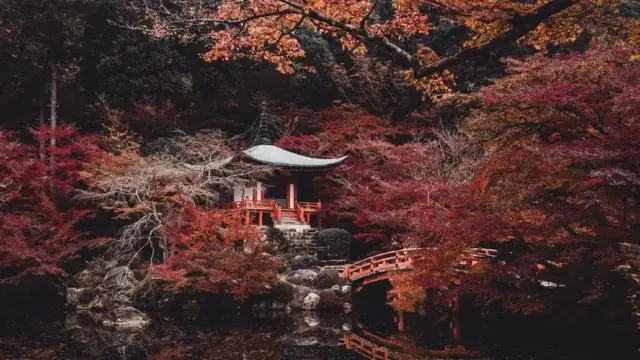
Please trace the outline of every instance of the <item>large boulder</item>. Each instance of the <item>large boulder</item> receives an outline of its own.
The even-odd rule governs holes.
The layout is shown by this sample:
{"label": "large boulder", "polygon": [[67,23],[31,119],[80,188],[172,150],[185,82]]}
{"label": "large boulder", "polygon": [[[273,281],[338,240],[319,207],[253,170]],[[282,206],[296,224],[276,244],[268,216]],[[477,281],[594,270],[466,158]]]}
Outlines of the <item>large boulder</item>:
{"label": "large boulder", "polygon": [[71,313],[77,312],[78,318],[89,318],[97,325],[121,329],[140,329],[149,323],[148,316],[132,306],[135,290],[139,288],[141,272],[136,276],[136,272],[125,266],[117,266],[116,262],[97,259],[88,264],[86,269],[80,272],[75,279],[75,284],[80,287],[67,289],[67,305]]}
{"label": "large boulder", "polygon": [[327,289],[332,287],[337,284],[341,281],[341,277],[337,270],[327,270],[326,271],[320,272],[317,277],[315,281],[315,286],[319,289]]}
{"label": "large boulder", "polygon": [[271,296],[274,300],[282,302],[287,303],[293,299],[295,294],[295,286],[287,281],[280,280],[275,284],[272,287],[270,291]]}
{"label": "large boulder", "polygon": [[80,296],[82,292],[85,289],[71,288],[67,288],[66,301],[68,306],[74,308],[80,305]]}
{"label": "large boulder", "polygon": [[144,327],[149,324],[150,320],[148,316],[137,309],[130,307],[121,307],[112,311],[113,319],[103,320],[103,325],[109,327],[113,327],[117,329],[140,329]]}
{"label": "large boulder", "polygon": [[296,255],[289,260],[289,263],[292,268],[298,268],[296,269],[314,266],[319,264],[319,260],[316,255],[304,254]]}
{"label": "large boulder", "polygon": [[303,308],[307,310],[313,310],[317,309],[320,303],[321,299],[319,295],[315,293],[311,292],[305,298],[303,302]]}
{"label": "large boulder", "polygon": [[293,284],[298,285],[305,285],[310,286],[314,284],[318,276],[318,272],[314,270],[310,269],[301,269],[291,272],[287,277],[287,281]]}
{"label": "large boulder", "polygon": [[113,261],[107,261],[101,258],[97,258],[90,262],[88,264],[86,268],[74,276],[74,281],[77,288],[90,288],[99,286],[103,282],[105,274],[117,266],[117,262],[112,260]]}
{"label": "large boulder", "polygon": [[120,266],[112,269],[107,272],[102,282],[102,286],[107,289],[125,290],[133,288],[138,282],[132,270],[125,266]]}
{"label": "large boulder", "polygon": [[344,301],[341,297],[339,293],[331,289],[322,290],[319,294],[319,299],[318,308],[325,309],[342,309]]}
{"label": "large boulder", "polygon": [[348,258],[351,241],[351,237],[348,231],[338,228],[329,228],[323,230],[319,233],[318,240],[320,246],[326,246],[328,249],[328,256],[331,258]]}

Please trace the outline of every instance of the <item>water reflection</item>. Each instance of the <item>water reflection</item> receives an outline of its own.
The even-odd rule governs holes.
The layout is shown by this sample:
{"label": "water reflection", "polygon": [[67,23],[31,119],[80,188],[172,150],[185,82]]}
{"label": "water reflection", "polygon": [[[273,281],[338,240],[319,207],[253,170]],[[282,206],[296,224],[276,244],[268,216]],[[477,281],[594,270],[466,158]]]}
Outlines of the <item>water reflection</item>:
{"label": "water reflection", "polygon": [[431,357],[479,357],[479,352],[468,351],[454,343],[430,349],[426,348],[424,339],[435,334],[426,334],[413,329],[428,329],[428,326],[411,326],[417,322],[424,324],[426,318],[408,318],[408,329],[404,332],[397,332],[397,315],[385,308],[375,313],[362,313],[349,316],[342,314],[296,313],[260,313],[247,316],[229,316],[216,319],[186,316],[179,319],[169,318],[155,318],[151,326],[143,331],[115,331],[93,325],[90,321],[77,314],[68,315],[65,320],[46,324],[27,324],[23,322],[5,323],[0,334],[0,359],[13,359],[53,360],[60,359],[149,359],[160,360],[177,359],[228,360],[232,359],[253,360],[277,359],[286,360],[312,360],[331,359],[335,360],[390,359],[423,359]]}

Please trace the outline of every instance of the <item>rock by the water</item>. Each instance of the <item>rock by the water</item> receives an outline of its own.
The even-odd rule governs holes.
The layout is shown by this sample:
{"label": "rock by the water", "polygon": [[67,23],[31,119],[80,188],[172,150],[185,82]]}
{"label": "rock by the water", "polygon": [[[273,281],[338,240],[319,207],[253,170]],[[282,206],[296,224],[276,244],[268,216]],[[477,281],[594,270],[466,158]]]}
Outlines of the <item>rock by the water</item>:
{"label": "rock by the water", "polygon": [[303,302],[303,307],[308,310],[318,309],[317,308],[320,302],[320,296],[317,294],[313,293],[309,293],[305,298]]}
{"label": "rock by the water", "polygon": [[102,282],[102,286],[108,289],[128,289],[133,287],[138,283],[132,270],[125,266],[121,266],[112,269],[107,272]]}
{"label": "rock by the water", "polygon": [[315,286],[320,289],[326,289],[330,288],[335,285],[336,285],[340,282],[341,278],[337,270],[327,270],[319,273],[315,282]]}
{"label": "rock by the water", "polygon": [[330,289],[325,289],[327,290],[322,290],[319,294],[320,300],[317,308],[328,309],[341,309],[343,302],[343,300],[339,294],[335,292]]}
{"label": "rock by the water", "polygon": [[352,304],[348,302],[344,302],[343,305],[343,310],[348,313],[352,311]]}
{"label": "rock by the water", "polygon": [[305,317],[304,315],[304,320],[307,325],[311,327],[315,327],[319,325],[320,323],[319,319],[315,316],[306,315]]}
{"label": "rock by the water", "polygon": [[103,320],[103,325],[109,327],[114,327],[118,329],[136,329],[144,327],[150,323],[150,319],[147,315],[135,308],[129,306],[125,307],[120,307],[112,312],[113,319]]}
{"label": "rock by the water", "polygon": [[305,285],[309,286],[313,285],[316,280],[318,276],[318,272],[314,270],[308,269],[300,269],[294,271],[286,277],[288,282],[298,285]]}
{"label": "rock by the water", "polygon": [[69,318],[88,319],[98,325],[120,329],[139,329],[149,324],[149,317],[138,309],[132,307],[134,291],[139,284],[134,271],[125,266],[117,266],[116,261],[106,261],[102,259],[96,259],[89,264],[86,269],[79,273],[74,279],[76,285],[81,287],[67,289],[67,306],[76,312],[78,316]]}
{"label": "rock by the water", "polygon": [[272,309],[277,311],[284,310],[285,308],[285,304],[282,304],[284,303],[278,301],[274,301],[272,304]]}
{"label": "rock by the water", "polygon": [[290,265],[294,268],[308,267],[316,265],[319,263],[318,257],[314,255],[302,254],[301,255],[297,255],[293,257],[293,258],[289,260]]}
{"label": "rock by the water", "polygon": [[271,287],[270,292],[273,299],[284,303],[287,303],[292,300],[295,294],[295,286],[287,281],[283,278]]}
{"label": "rock by the water", "polygon": [[110,306],[111,305],[109,299],[105,296],[97,296],[90,302],[88,306],[90,310],[94,311],[98,311],[98,312],[107,310]]}
{"label": "rock by the water", "polygon": [[73,288],[67,288],[66,299],[67,305],[74,308],[80,305],[80,294],[82,293],[83,289]]}

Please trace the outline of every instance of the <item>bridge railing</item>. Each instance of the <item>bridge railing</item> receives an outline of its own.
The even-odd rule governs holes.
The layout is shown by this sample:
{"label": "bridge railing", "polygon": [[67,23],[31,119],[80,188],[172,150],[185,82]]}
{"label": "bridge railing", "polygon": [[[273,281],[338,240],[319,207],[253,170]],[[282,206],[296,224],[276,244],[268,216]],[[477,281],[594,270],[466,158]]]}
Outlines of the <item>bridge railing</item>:
{"label": "bridge railing", "polygon": [[417,249],[406,249],[379,254],[346,266],[345,265],[344,277],[348,280],[356,280],[374,273],[411,268],[414,260],[420,256],[420,252],[426,249],[415,248]]}
{"label": "bridge railing", "polygon": [[[354,263],[345,265],[343,268],[337,266],[330,269],[338,271],[342,277],[348,280],[354,281],[370,275],[388,271],[397,270],[411,269],[413,265],[414,260],[421,258],[424,251],[429,250],[438,250],[434,248],[413,248],[387,252],[376,255]],[[463,253],[461,258],[458,263],[453,265],[457,269],[463,268],[466,269],[485,259],[492,258],[497,255],[497,250],[484,248],[469,248]],[[331,267],[325,267],[324,270],[327,270]]]}

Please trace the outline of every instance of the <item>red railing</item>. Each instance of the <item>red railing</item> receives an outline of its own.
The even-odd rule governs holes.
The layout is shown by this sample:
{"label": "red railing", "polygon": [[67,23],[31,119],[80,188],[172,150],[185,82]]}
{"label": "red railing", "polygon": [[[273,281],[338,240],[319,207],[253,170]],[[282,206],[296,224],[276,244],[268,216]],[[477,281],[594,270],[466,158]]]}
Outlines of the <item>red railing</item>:
{"label": "red railing", "polygon": [[[275,200],[266,201],[250,200],[245,200],[233,202],[226,205],[226,208],[233,210],[262,211],[266,211],[271,212],[274,219],[279,221],[281,219],[284,210],[279,206]],[[293,211],[289,209],[285,211],[292,211],[295,213],[295,217],[305,224],[308,224],[312,213],[318,213],[321,208],[321,202],[295,202]]]}
{"label": "red railing", "polygon": [[305,218],[304,215],[304,210],[297,201],[294,205],[294,210],[296,214],[296,215],[301,222],[306,224]]}
{"label": "red railing", "polygon": [[345,265],[345,269],[343,275],[345,279],[353,281],[376,273],[385,272],[395,270],[412,269],[413,259],[418,258],[420,252],[427,249],[416,249],[406,249],[379,254],[365,259],[349,265]]}
{"label": "red railing", "polygon": [[276,201],[271,201],[271,206],[273,213],[274,220],[278,221],[281,219],[282,213],[282,208],[278,205]]}
{"label": "red railing", "polygon": [[272,209],[272,201],[266,202],[268,201],[246,200],[241,200],[243,201],[238,201],[228,204],[228,209],[243,209],[268,210]]}
{"label": "red railing", "polygon": [[303,212],[316,212],[320,211],[321,207],[321,202],[319,201],[317,202],[297,202],[297,203],[303,210]]}
{"label": "red railing", "polygon": [[[422,257],[422,252],[429,250],[437,250],[434,248],[417,248],[413,249],[406,249],[379,254],[354,263],[345,265],[340,271],[338,266],[328,266],[321,269],[324,270],[336,270],[341,274],[344,279],[354,281],[369,276],[385,272],[412,269],[413,265],[413,261]],[[457,265],[457,267],[463,266],[468,267],[472,266],[484,259],[495,257],[498,251],[494,249],[472,248],[467,250],[463,253],[462,258]]]}

